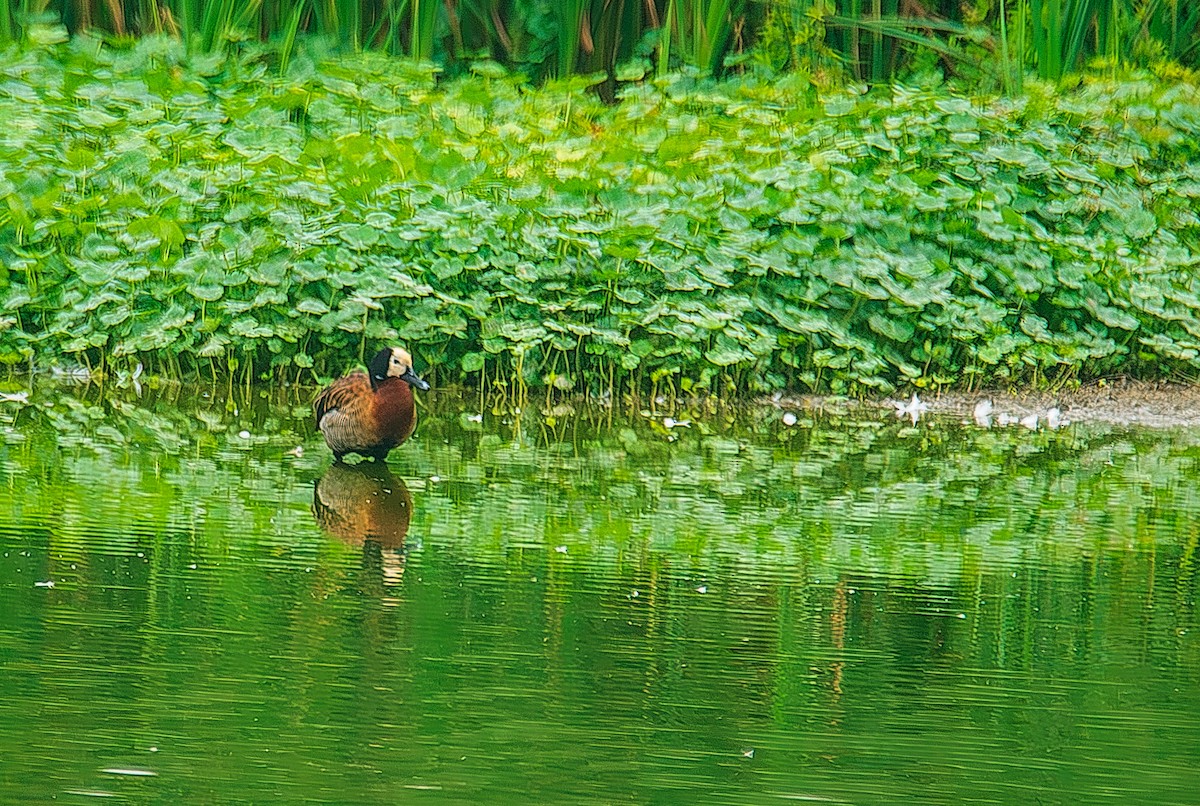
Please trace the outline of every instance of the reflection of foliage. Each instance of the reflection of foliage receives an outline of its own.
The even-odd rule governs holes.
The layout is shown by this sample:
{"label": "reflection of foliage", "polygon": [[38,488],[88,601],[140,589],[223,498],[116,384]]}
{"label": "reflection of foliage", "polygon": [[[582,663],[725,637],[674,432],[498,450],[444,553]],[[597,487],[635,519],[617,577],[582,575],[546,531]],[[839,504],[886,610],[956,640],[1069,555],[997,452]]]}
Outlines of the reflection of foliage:
{"label": "reflection of foliage", "polygon": [[301,59],[283,79],[253,57],[189,64],[174,47],[147,40],[131,52],[8,54],[0,99],[3,214],[0,218],[0,360],[64,355],[85,363],[180,377],[308,379],[337,373],[382,340],[403,339],[442,380],[616,391],[662,385],[716,391],[806,387],[842,391],[1121,372],[1155,375],[1200,367],[1200,339],[1191,323],[1200,305],[1194,270],[1200,239],[1193,213],[1198,132],[1193,90],[1141,82],[1090,85],[1073,94],[1034,95],[1018,103],[975,103],[906,87],[878,97],[841,93],[820,100],[787,82],[698,83],[679,76],[626,89],[622,104],[608,108],[580,92],[589,81],[578,77],[532,93],[509,77],[490,75],[438,85],[418,67],[366,57],[320,67]]}
{"label": "reflection of foliage", "polygon": [[[665,433],[657,421],[642,418],[598,426],[574,414],[534,441],[525,436],[534,420],[484,427],[458,417],[458,402],[433,398],[434,410],[423,414],[416,441],[392,462],[414,481],[422,532],[453,536],[460,549],[479,556],[507,552],[514,545],[548,545],[570,539],[599,553],[649,539],[646,548],[697,557],[733,556],[753,565],[803,558],[819,574],[852,567],[857,571],[950,580],[962,573],[964,556],[988,564],[1084,555],[1126,545],[1150,505],[1161,523],[1184,524],[1200,516],[1200,506],[1176,480],[1192,472],[1196,443],[1187,432],[1168,435],[1080,425],[1064,432],[986,431],[941,422],[915,430],[820,415],[790,429],[752,409],[721,426],[714,421]],[[57,484],[29,490],[47,511],[63,501],[82,504],[90,494],[89,481],[103,475],[110,490],[100,507],[122,510],[124,497],[143,498],[143,487],[157,491],[160,518],[179,519],[216,494],[232,522],[260,522],[266,509],[286,502],[290,530],[307,521],[313,483],[330,459],[311,431],[306,405],[223,402],[189,394],[167,393],[138,404],[110,396],[59,396],[54,406],[29,406],[15,423],[19,437],[2,447],[4,461],[31,478],[54,478]],[[420,479],[440,478],[432,488]]]}
{"label": "reflection of foliage", "polygon": [[[461,781],[484,800],[517,800],[587,766],[589,786],[605,800],[643,800],[659,786],[708,785],[707,773],[656,766],[656,756],[678,760],[680,735],[705,754],[762,746],[755,770],[789,791],[847,792],[879,784],[878,754],[930,773],[940,800],[955,802],[1012,777],[1010,759],[1057,757],[1039,791],[1100,797],[1075,772],[1096,753],[1095,723],[1119,720],[1122,731],[1104,731],[1106,755],[1127,760],[1097,779],[1096,788],[1146,791],[1131,758],[1153,759],[1156,792],[1190,784],[1190,768],[1175,762],[1195,746],[1193,720],[1153,721],[1154,713],[1195,714],[1196,614],[1197,434],[1077,428],[1053,433],[975,430],[936,420],[917,429],[870,419],[806,418],[790,429],[762,410],[666,432],[640,416],[599,426],[563,411],[553,438],[533,422],[463,421],[460,401],[432,401],[417,434],[392,460],[413,493],[406,571],[396,587],[378,584],[379,563],[339,539],[323,537],[308,512],[314,481],[329,464],[298,401],[216,400],[184,390],[134,402],[110,396],[35,393],[0,439],[0,605],[2,609],[0,699],[1,799],[46,799],[95,771],[91,755],[72,768],[52,754],[64,732],[116,753],[163,743],[158,777],[144,787],[171,786],[210,801],[291,799],[352,786],[358,802],[395,802],[394,780]],[[919,802],[930,784],[901,775],[894,787]],[[1005,764],[969,763],[1000,744],[1010,753]],[[799,770],[796,756],[838,762]],[[52,592],[31,587],[46,577],[58,581]],[[37,719],[36,753],[27,749]]]}

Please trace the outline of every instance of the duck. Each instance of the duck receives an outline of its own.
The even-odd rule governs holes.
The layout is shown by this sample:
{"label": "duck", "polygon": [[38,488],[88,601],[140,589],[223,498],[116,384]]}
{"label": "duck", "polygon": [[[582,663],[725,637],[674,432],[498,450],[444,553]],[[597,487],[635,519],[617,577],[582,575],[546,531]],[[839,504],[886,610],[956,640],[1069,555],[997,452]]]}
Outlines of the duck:
{"label": "duck", "polygon": [[387,347],[380,350],[370,361],[365,372],[358,370],[336,380],[318,394],[313,405],[316,425],[339,463],[350,453],[374,460],[383,461],[391,450],[401,445],[412,435],[416,422],[416,415],[412,387],[425,391],[431,387],[414,372],[411,354],[399,347]]}

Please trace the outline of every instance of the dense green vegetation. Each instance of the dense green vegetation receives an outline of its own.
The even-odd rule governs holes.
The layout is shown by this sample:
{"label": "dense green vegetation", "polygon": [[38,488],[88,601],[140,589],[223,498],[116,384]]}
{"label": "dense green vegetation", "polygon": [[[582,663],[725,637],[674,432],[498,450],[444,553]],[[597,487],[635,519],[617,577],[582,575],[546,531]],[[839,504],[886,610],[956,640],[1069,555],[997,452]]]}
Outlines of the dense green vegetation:
{"label": "dense green vegetation", "polygon": [[753,75],[716,82],[676,74],[629,83],[614,106],[583,90],[602,75],[561,80],[534,91],[489,62],[469,78],[438,83],[428,68],[373,55],[322,61],[298,51],[285,71],[275,51],[188,58],[176,41],[149,37],[127,51],[99,48],[82,36],[67,44],[0,56],[0,359],[14,367],[71,361],[119,373],[137,366],[172,375],[304,380],[337,372],[383,340],[407,342],[436,379],[607,391],[659,388],[749,392],[785,388],[843,391],[1071,378],[1116,372],[1156,377],[1200,368],[1200,217],[1200,94],[1193,84],[1136,76],[1119,81],[1092,79],[1068,94],[1035,83],[1017,100],[965,99],[932,85],[818,93],[801,77],[766,80]]}

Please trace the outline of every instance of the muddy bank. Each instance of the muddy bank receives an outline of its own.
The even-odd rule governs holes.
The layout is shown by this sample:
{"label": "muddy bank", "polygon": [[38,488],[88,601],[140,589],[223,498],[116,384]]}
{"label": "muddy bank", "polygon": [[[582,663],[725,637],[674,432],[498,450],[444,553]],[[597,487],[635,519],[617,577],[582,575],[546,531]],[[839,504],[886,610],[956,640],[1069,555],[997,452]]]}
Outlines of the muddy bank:
{"label": "muddy bank", "polygon": [[[1061,424],[1089,422],[1154,427],[1200,426],[1200,386],[1122,380],[1118,379],[1055,392],[989,390],[972,393],[950,392],[919,394],[919,416],[954,416],[973,420],[978,406],[988,400],[991,404],[989,415],[993,424],[999,424],[1002,417],[1016,422],[1036,415],[1039,427],[1045,426],[1048,415],[1060,418]],[[814,397],[785,397],[773,402],[785,408],[812,409],[837,409],[837,405],[831,401]],[[862,405],[896,411],[898,401],[907,407],[901,416],[912,416],[912,395],[882,398]]]}
{"label": "muddy bank", "polygon": [[[1157,427],[1200,426],[1200,386],[1118,380],[1055,392],[1007,391],[994,390],[968,394],[953,392],[931,395],[921,399],[928,407],[925,413],[972,417],[981,401],[991,401],[993,418],[1007,415],[1020,419],[1035,415],[1044,420],[1053,409],[1059,409],[1063,423],[1089,422]],[[890,408],[895,408],[891,401],[881,401]]]}

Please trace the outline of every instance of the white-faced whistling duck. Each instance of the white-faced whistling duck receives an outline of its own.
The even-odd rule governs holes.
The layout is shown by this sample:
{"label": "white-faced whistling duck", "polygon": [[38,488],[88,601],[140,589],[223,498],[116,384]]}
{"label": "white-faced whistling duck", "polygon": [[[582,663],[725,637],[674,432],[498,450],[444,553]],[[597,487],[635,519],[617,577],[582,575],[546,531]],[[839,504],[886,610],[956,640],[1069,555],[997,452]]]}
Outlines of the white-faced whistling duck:
{"label": "white-faced whistling duck", "polygon": [[430,385],[413,372],[411,355],[401,347],[381,349],[369,363],[367,372],[356,371],[335,381],[318,395],[314,402],[314,412],[317,425],[338,462],[349,452],[380,460],[410,437],[415,427],[416,417],[411,386],[427,391]]}

